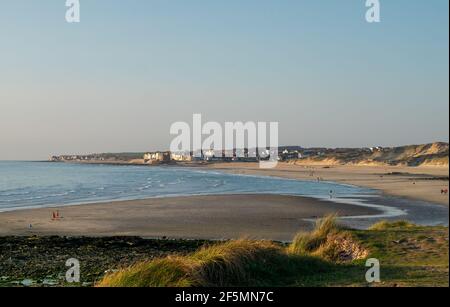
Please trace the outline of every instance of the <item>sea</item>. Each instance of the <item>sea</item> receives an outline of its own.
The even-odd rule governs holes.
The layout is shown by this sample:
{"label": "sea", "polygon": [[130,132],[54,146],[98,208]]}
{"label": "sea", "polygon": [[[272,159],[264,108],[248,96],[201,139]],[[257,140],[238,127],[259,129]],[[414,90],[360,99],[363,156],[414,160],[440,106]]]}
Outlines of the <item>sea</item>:
{"label": "sea", "polygon": [[116,201],[185,196],[240,194],[271,194],[301,196],[380,209],[376,218],[399,218],[411,215],[426,215],[426,220],[421,221],[419,216],[414,219],[425,224],[448,224],[448,208],[416,201],[396,200],[387,201],[378,191],[355,186],[324,181],[295,180],[264,176],[254,176],[233,174],[197,168],[166,166],[146,166],[54,163],[48,162],[0,162],[0,212],[28,209]]}

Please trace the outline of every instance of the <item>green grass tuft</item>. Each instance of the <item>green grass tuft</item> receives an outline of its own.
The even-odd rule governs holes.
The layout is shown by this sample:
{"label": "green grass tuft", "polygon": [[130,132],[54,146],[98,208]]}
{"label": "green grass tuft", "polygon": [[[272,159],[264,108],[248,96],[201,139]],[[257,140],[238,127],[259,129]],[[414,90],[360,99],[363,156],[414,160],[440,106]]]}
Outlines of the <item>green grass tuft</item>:
{"label": "green grass tuft", "polygon": [[[186,257],[171,257],[138,264],[132,267],[108,275],[96,286],[103,287],[179,287],[194,286],[199,287],[264,286],[277,285],[281,286],[294,283],[299,275],[310,275],[326,270],[330,264],[316,257],[289,255],[282,246],[270,242],[262,241],[236,240],[201,248],[198,252]],[[278,278],[283,275],[283,279]]]}
{"label": "green grass tuft", "polygon": [[105,276],[98,285],[98,287],[185,287],[194,286],[187,276],[194,264],[185,259],[180,257],[169,257],[167,258],[154,260],[150,262],[139,263],[133,266]]}
{"label": "green grass tuft", "polygon": [[403,220],[404,221],[398,221],[394,222],[384,221],[379,222],[370,227],[369,230],[376,231],[380,231],[392,229],[398,229],[413,228],[417,228],[418,226],[411,223]]}
{"label": "green grass tuft", "polygon": [[291,253],[301,255],[306,255],[310,254],[320,248],[327,241],[327,237],[331,234],[336,233],[340,230],[337,224],[335,215],[330,215],[318,220],[317,220],[315,229],[309,233],[299,233],[294,239],[288,250]]}

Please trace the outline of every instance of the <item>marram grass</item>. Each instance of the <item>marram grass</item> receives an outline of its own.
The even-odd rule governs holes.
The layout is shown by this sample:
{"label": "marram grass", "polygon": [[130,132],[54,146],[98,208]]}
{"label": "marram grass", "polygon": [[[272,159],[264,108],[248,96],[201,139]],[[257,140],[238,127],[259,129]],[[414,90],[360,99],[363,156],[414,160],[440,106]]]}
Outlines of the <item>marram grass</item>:
{"label": "marram grass", "polygon": [[[105,276],[98,284],[99,287],[181,287],[198,286],[202,287],[225,286],[267,286],[276,284],[283,285],[286,281],[295,282],[295,278],[300,274],[305,276],[324,271],[332,265],[325,259],[315,256],[312,252],[318,250],[322,245],[325,249],[327,236],[338,231],[333,215],[318,222],[315,230],[309,235],[312,239],[304,239],[300,236],[292,244],[287,247],[268,241],[235,240],[204,247],[189,256],[174,256],[141,263]],[[306,241],[307,248],[299,247]]]}
{"label": "marram grass", "polygon": [[[401,263],[403,258],[382,248],[394,244],[386,239],[386,230],[394,239],[400,232],[389,232],[393,229],[403,230],[401,234],[415,236],[419,239],[424,235],[410,231],[414,225],[403,221],[394,223],[382,222],[372,226],[373,230],[355,231],[345,229],[337,225],[335,216],[329,216],[318,221],[314,230],[308,233],[301,233],[296,236],[292,243],[287,246],[268,241],[236,240],[206,246],[187,256],[172,256],[141,263],[106,275],[96,286],[101,287],[218,287],[291,286],[303,286],[366,285],[364,259],[374,256],[385,262],[389,259],[396,259],[383,270],[385,279],[396,285],[448,285],[448,257],[440,256],[431,263],[420,257],[420,268],[410,267]],[[422,230],[429,234],[435,236],[443,243],[437,247],[429,246],[439,251],[448,249],[448,231],[430,228]],[[430,267],[431,276],[423,275],[422,271],[426,266]],[[415,278],[415,272],[420,270],[423,277]],[[414,257],[414,250],[409,252],[410,257]]]}

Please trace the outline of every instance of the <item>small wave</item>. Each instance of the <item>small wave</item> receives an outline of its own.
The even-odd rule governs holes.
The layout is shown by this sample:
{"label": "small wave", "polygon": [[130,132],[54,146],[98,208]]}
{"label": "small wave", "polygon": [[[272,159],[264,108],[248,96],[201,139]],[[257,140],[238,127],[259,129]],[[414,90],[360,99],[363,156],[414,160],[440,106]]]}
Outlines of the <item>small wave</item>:
{"label": "small wave", "polygon": [[65,193],[51,194],[46,197],[58,197],[65,196],[69,195],[69,192],[63,192]]}
{"label": "small wave", "polygon": [[8,197],[11,196],[19,196],[28,195],[32,192],[27,191],[29,192],[18,192],[4,193],[0,193],[0,196]]}

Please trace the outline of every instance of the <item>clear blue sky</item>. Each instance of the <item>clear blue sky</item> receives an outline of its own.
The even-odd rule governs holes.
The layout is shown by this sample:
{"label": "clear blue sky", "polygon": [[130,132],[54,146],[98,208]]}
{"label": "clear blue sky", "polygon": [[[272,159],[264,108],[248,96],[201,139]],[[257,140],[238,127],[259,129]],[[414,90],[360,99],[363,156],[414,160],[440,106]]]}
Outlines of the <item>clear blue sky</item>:
{"label": "clear blue sky", "polygon": [[449,140],[449,81],[448,0],[382,0],[382,23],[369,25],[365,20],[365,0],[81,0],[81,24],[65,23],[65,0],[0,0],[0,159],[41,159],[51,154],[117,151],[140,151],[168,148],[170,143],[169,127],[176,120],[190,121],[194,112],[203,113],[205,120],[224,121],[280,121],[280,143],[307,146],[362,146],[407,144]]}

